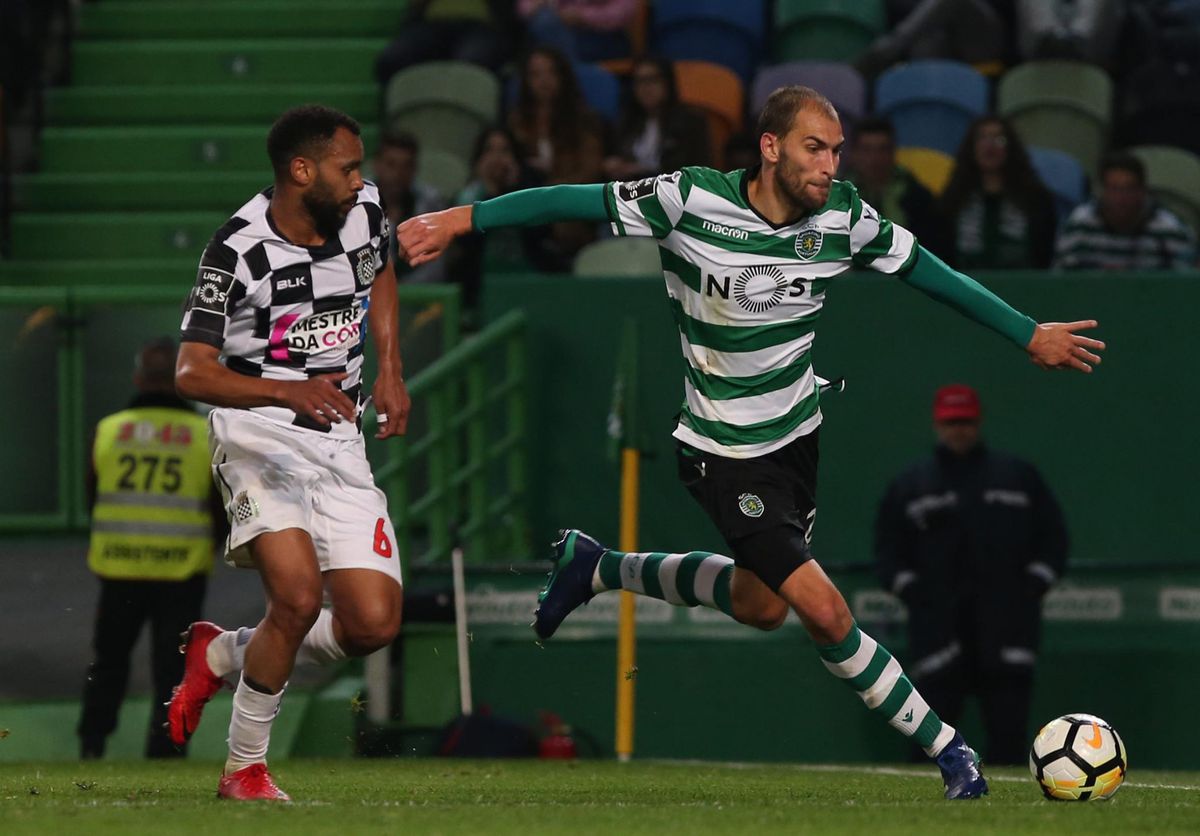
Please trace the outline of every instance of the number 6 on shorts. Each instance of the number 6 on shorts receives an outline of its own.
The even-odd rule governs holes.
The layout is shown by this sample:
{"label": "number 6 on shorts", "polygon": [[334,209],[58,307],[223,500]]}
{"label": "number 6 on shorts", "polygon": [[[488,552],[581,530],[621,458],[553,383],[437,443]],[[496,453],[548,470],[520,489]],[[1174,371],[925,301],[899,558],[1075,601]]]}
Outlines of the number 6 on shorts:
{"label": "number 6 on shorts", "polygon": [[379,517],[375,527],[373,548],[376,553],[385,558],[390,558],[392,555],[392,545],[385,531],[385,518]]}

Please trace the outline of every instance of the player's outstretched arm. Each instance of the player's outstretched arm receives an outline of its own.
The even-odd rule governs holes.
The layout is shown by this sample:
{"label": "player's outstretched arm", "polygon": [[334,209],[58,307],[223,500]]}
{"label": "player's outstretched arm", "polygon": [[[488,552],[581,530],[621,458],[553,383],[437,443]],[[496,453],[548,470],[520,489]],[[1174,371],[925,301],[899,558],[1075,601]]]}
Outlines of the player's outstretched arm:
{"label": "player's outstretched arm", "polygon": [[1097,352],[1105,349],[1105,343],[1075,332],[1097,327],[1095,319],[1064,323],[1055,322],[1039,324],[1010,305],[973,279],[951,268],[924,247],[920,247],[912,267],[900,277],[905,282],[1005,337],[1026,351],[1034,363],[1045,369],[1064,368],[1090,373],[1093,366],[1102,362]]}
{"label": "player's outstretched arm", "polygon": [[347,377],[346,372],[317,376],[301,381],[280,381],[243,375],[229,370],[219,360],[220,349],[205,343],[186,341],[180,345],[176,370],[176,388],[181,397],[218,406],[230,407],[281,406],[286,407],[323,425],[356,420],[356,405],[335,385]]}
{"label": "player's outstretched arm", "polygon": [[378,362],[378,369],[372,395],[379,421],[376,438],[383,439],[405,433],[411,403],[402,375],[402,362],[399,348],[398,301],[394,266],[390,261],[376,277],[371,289],[368,313],[370,331],[373,336]]}
{"label": "player's outstretched arm", "polygon": [[604,184],[566,184],[517,191],[468,206],[460,206],[411,218],[398,226],[397,237],[402,256],[414,267],[438,258],[456,238],[471,232],[486,232],[494,228],[510,226],[532,226],[568,220],[603,221],[610,219],[604,197]]}

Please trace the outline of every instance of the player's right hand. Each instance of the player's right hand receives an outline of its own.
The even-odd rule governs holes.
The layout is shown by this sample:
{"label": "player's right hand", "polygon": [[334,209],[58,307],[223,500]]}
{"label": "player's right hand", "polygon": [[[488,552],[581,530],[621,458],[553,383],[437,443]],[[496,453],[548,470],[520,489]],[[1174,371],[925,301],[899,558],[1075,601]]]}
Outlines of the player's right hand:
{"label": "player's right hand", "polygon": [[282,399],[283,405],[323,426],[344,421],[354,422],[356,418],[356,406],[336,384],[349,376],[344,372],[316,376],[304,381],[292,381],[286,383]]}
{"label": "player's right hand", "polygon": [[1107,348],[1104,342],[1078,334],[1077,331],[1096,328],[1099,324],[1094,320],[1071,322],[1054,322],[1038,324],[1026,349],[1032,361],[1042,369],[1073,369],[1086,373],[1092,372],[1094,366],[1100,364],[1102,358],[1096,353]]}
{"label": "player's right hand", "polygon": [[418,215],[400,224],[396,233],[401,255],[413,267],[432,261],[441,255],[455,238],[471,231],[472,206],[459,206],[444,210]]}

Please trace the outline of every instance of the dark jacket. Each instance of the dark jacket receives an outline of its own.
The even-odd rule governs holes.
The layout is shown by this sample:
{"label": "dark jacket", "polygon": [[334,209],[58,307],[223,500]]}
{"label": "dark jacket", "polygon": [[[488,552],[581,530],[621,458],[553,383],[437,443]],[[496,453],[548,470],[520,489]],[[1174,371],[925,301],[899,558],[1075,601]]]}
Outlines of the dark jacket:
{"label": "dark jacket", "polygon": [[[645,176],[672,172],[687,166],[710,166],[713,161],[708,122],[704,114],[689,106],[681,104],[670,109],[664,114],[661,126],[661,150],[658,170],[641,172]],[[625,119],[616,131],[615,142],[617,156],[633,160],[633,144],[640,136],[646,124],[639,120]]]}
{"label": "dark jacket", "polygon": [[1040,635],[1040,600],[1064,570],[1069,541],[1060,508],[1036,469],[1031,464],[981,445],[962,458],[939,446],[933,456],[910,467],[891,483],[879,507],[875,532],[876,561],[881,583],[907,603],[909,614],[910,657],[914,666],[958,640],[963,653],[976,653],[985,664],[1030,664]]}

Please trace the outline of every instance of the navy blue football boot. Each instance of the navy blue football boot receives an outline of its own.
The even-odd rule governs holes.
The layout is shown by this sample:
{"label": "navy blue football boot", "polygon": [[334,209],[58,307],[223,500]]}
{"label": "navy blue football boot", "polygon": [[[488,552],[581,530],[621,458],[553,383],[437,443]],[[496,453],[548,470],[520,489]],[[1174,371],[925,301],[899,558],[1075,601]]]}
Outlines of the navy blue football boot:
{"label": "navy blue football boot", "polygon": [[980,769],[980,759],[977,753],[967,745],[961,734],[956,731],[954,738],[938,756],[936,760],[941,772],[945,786],[945,798],[949,800],[975,799],[988,794],[988,785]]}
{"label": "navy blue football boot", "polygon": [[565,618],[575,609],[591,600],[594,595],[592,588],[592,580],[599,561],[606,549],[594,539],[578,530],[570,529],[561,532],[561,538],[553,544],[555,564],[548,576],[547,584],[539,594],[533,627],[540,640],[550,638]]}

